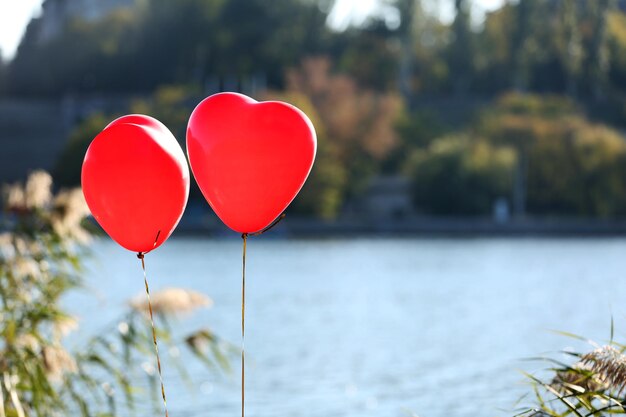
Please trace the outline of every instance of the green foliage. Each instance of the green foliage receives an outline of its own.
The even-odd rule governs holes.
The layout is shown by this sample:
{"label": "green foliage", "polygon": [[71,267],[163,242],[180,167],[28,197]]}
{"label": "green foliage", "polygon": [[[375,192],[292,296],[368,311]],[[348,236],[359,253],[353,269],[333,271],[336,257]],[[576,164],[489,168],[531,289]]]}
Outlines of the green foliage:
{"label": "green foliage", "polygon": [[486,110],[477,125],[477,131],[492,143],[512,146],[517,152],[524,164],[522,172],[526,172],[527,208],[531,214],[560,214],[586,216],[615,217],[626,213],[626,177],[624,168],[626,164],[626,142],[620,133],[606,126],[592,123],[585,118],[572,101],[559,97],[510,94],[500,99],[493,108]]}
{"label": "green foliage", "polygon": [[351,75],[358,84],[381,91],[387,91],[395,87],[400,56],[399,51],[395,46],[396,33],[387,27],[384,21],[376,19],[369,22],[365,27],[357,29],[350,29],[343,34],[345,46],[338,62],[338,67],[344,72]]}
{"label": "green foliage", "polygon": [[579,27],[579,12],[576,0],[562,0],[560,7],[560,20],[556,32],[557,37],[556,41],[558,58],[563,68],[566,78],[566,91],[569,95],[573,96],[577,95],[578,89],[578,81],[582,65],[583,51],[582,39]]}
{"label": "green foliage", "polygon": [[529,209],[536,213],[554,213],[601,217],[613,217],[626,214],[626,183],[625,179],[626,145],[622,136],[610,128],[590,124],[584,120],[572,119],[555,132],[553,138],[539,138],[529,153]]}
{"label": "green foliage", "polygon": [[568,98],[563,96],[551,95],[539,95],[512,93],[507,93],[498,98],[494,107],[484,113],[499,116],[509,114],[532,116],[537,116],[543,119],[554,119],[580,112],[575,102]]}
{"label": "green foliage", "polygon": [[586,84],[588,87],[588,94],[597,99],[603,98],[607,91],[608,74],[610,62],[607,25],[609,11],[614,7],[613,0],[597,0],[599,1],[585,3],[585,14],[589,26],[588,35],[584,40],[587,51],[584,62],[584,73]]}
{"label": "green foliage", "polygon": [[447,57],[447,61],[450,69],[450,79],[452,86],[452,91],[458,94],[465,93],[469,90],[471,79],[471,75],[474,71],[474,38],[471,32],[470,23],[470,8],[469,1],[465,0],[455,0],[456,12],[456,16],[452,24],[451,30],[453,39],[446,53]]}
{"label": "green foliage", "polygon": [[49,39],[41,37],[41,21],[33,19],[10,70],[10,84],[12,92],[23,94],[61,94],[65,92],[124,91],[151,91],[159,85],[177,83],[202,85],[209,76],[242,78],[262,73],[272,86],[282,83],[283,68],[297,63],[306,51],[313,53],[324,48],[331,36],[324,23],[327,16],[316,3],[304,0],[279,0],[270,2],[259,0],[154,0],[135,7],[117,10],[102,19],[94,21],[74,20],[57,35]]}
{"label": "green foliage", "polygon": [[626,15],[618,12],[612,12],[607,16],[608,43],[610,50],[611,62],[610,75],[612,86],[620,86],[623,88],[626,84]]}
{"label": "green foliage", "polygon": [[194,88],[181,85],[166,85],[158,87],[150,97],[146,99],[139,99],[132,101],[130,109],[131,113],[150,115],[165,124],[174,135],[183,149],[185,149],[185,142],[187,123],[194,106],[200,100],[200,96]]}
{"label": "green foliage", "polygon": [[[89,212],[80,189],[62,191],[56,195],[51,194],[52,178],[44,172],[34,172],[25,185],[16,184],[3,188],[3,211],[0,221],[0,312],[3,325],[0,329],[0,415],[10,417],[43,417],[62,415],[79,415],[85,417],[127,415],[128,410],[135,408],[140,391],[138,377],[145,378],[152,384],[151,391],[157,393],[155,368],[150,366],[141,371],[137,366],[147,358],[153,358],[151,329],[143,302],[133,302],[133,308],[109,329],[105,329],[75,352],[68,351],[63,344],[64,335],[78,326],[76,319],[68,314],[61,303],[62,298],[82,287],[83,262],[90,234],[82,225]],[[177,295],[185,291],[186,311],[209,303],[205,296],[183,290],[153,294],[155,312],[163,325],[158,330],[160,341],[170,348],[187,345],[190,352],[208,364],[226,369],[230,347],[207,330],[201,330],[180,341],[173,338],[167,325],[168,318],[175,310],[171,306],[180,306]]]}
{"label": "green foliage", "polygon": [[72,131],[54,169],[54,176],[60,186],[76,186],[80,185],[80,176],[83,160],[90,143],[104,128],[111,121],[101,114],[94,114],[85,120]]}
{"label": "green foliage", "polygon": [[505,198],[510,195],[515,163],[515,154],[512,149],[504,147],[494,147],[484,140],[461,135],[452,135],[434,140],[427,148],[415,151],[409,160],[406,169],[413,183],[413,196],[415,204],[426,212],[446,215],[489,214],[497,198]]}
{"label": "green foliage", "polygon": [[592,416],[603,417],[626,414],[626,408],[623,401],[623,395],[626,384],[626,345],[613,341],[613,327],[610,342],[603,346],[579,336],[566,333],[561,334],[592,344],[593,348],[590,352],[580,353],[568,350],[561,353],[571,358],[573,362],[558,360],[548,356],[534,359],[549,363],[549,378],[540,378],[530,374],[525,374],[530,382],[535,400],[535,405],[527,408],[522,408],[516,416],[541,417],[562,417],[569,416],[588,417]]}
{"label": "green foliage", "polygon": [[443,124],[438,116],[429,111],[417,110],[415,112],[402,114],[398,119],[396,128],[401,138],[402,143],[401,152],[404,153],[413,149],[428,146],[433,140],[446,132],[446,128]]}
{"label": "green foliage", "polygon": [[512,48],[511,32],[517,23],[515,9],[509,3],[491,14],[485,19],[483,30],[476,35],[476,77],[474,81],[478,90],[488,94],[494,93],[511,87],[511,77],[514,55],[517,51]]}
{"label": "green foliage", "polygon": [[[157,86],[166,84],[203,85],[208,81],[219,79],[240,80],[255,76],[266,79],[272,88],[283,88],[285,68],[294,67],[306,56],[326,54],[361,85],[379,91],[390,91],[400,86],[409,101],[418,93],[474,93],[490,95],[513,89],[520,91],[551,92],[599,101],[626,92],[626,77],[623,62],[623,13],[615,8],[615,0],[582,2],[573,0],[507,2],[499,9],[487,15],[481,28],[477,29],[470,24],[471,1],[455,0],[457,14],[450,25],[443,24],[416,1],[397,0],[385,2],[386,14],[371,17],[358,26],[339,32],[331,30],[326,23],[332,2],[325,0],[155,0],[115,11],[97,21],[72,20],[56,37],[46,38],[42,31],[42,19],[33,19],[9,69],[8,84],[12,93],[58,95],[68,92],[153,91]],[[387,22],[393,8],[398,14],[398,27]]]}
{"label": "green foliage", "polygon": [[539,0],[509,3],[493,13],[487,15],[483,30],[475,34],[477,67],[473,77],[480,92],[495,92],[511,89],[527,92],[552,92],[599,101],[616,93],[615,89],[623,91],[625,85],[615,71],[609,81],[610,68],[618,68],[621,57],[614,52],[619,33],[624,28],[618,25],[615,16],[623,16],[622,12],[615,11],[615,2],[608,0],[585,2],[570,0],[552,1]]}
{"label": "green foliage", "polygon": [[573,100],[559,96],[545,96],[508,93],[482,112],[472,127],[461,135],[440,137],[412,152],[406,168],[412,179],[414,200],[418,208],[431,213],[444,214],[488,214],[495,199],[515,197],[514,193],[523,193],[526,212],[533,215],[561,215],[612,218],[626,215],[626,140],[619,132],[604,125],[589,122]]}
{"label": "green foliage", "polygon": [[347,171],[345,167],[340,161],[340,149],[338,145],[329,139],[325,126],[312,102],[303,94],[296,92],[289,92],[282,94],[275,93],[269,98],[287,101],[295,105],[306,113],[316,128],[316,132],[318,139],[317,160],[309,177],[298,197],[289,208],[290,212],[317,217],[328,220],[335,218],[341,210],[345,196],[345,191],[348,186],[347,181]]}
{"label": "green foliage", "polygon": [[[471,26],[471,1],[455,1],[457,13],[452,24],[443,24],[416,0],[385,1],[386,16],[376,16],[343,31],[334,31],[325,26],[331,3],[312,0],[155,0],[137,3],[136,8],[118,10],[98,21],[72,21],[58,37],[40,41],[41,21],[34,19],[7,76],[14,93],[61,94],[67,92],[149,92],[146,98],[130,103],[130,111],[155,116],[167,125],[184,146],[186,118],[207,89],[228,79],[237,85],[248,79],[268,80],[269,96],[278,96],[301,105],[314,118],[320,140],[316,166],[293,211],[326,219],[337,217],[345,206],[359,201],[373,175],[397,175],[404,166],[427,168],[432,185],[416,184],[432,191],[416,199],[422,209],[446,206],[443,213],[455,213],[444,195],[446,181],[483,188],[479,202],[473,201],[474,191],[456,194],[470,199],[459,206],[459,213],[487,213],[495,194],[510,197],[530,214],[615,217],[625,214],[621,134],[597,121],[624,124],[626,110],[626,19],[611,0],[583,2],[573,0],[508,2],[487,16],[481,28]],[[434,142],[447,143],[453,131],[470,150],[479,143],[496,153],[505,148],[515,154],[513,171],[504,183],[488,181],[490,170],[465,176],[466,162],[434,152]],[[74,131],[54,173],[62,185],[78,185],[80,165],[88,143],[114,115],[89,117]],[[454,175],[434,174],[438,165],[458,168]],[[398,11],[398,28],[384,19]],[[493,99],[497,99],[471,123],[471,117]],[[513,89],[541,94],[505,93]],[[431,204],[423,199],[442,200]],[[431,155],[439,161],[426,162]]]}
{"label": "green foliage", "polygon": [[399,140],[398,146],[394,149],[383,163],[381,167],[384,174],[391,175],[397,174],[406,164],[408,158],[417,150],[427,148],[435,139],[439,138],[452,131],[451,126],[445,126],[438,115],[429,110],[418,109],[411,112],[402,112],[397,119],[395,126]]}
{"label": "green foliage", "polygon": [[303,188],[302,204],[295,202],[305,212],[327,219],[336,217],[344,204],[361,193],[372,176],[381,169],[387,160],[393,156],[400,143],[396,125],[404,113],[403,103],[398,94],[381,92],[360,87],[354,78],[340,71],[335,72],[329,59],[322,57],[305,59],[300,66],[289,71],[287,75],[287,87],[285,92],[275,95],[287,97],[295,103],[300,103],[312,118],[319,137],[318,161],[312,171],[311,184]]}

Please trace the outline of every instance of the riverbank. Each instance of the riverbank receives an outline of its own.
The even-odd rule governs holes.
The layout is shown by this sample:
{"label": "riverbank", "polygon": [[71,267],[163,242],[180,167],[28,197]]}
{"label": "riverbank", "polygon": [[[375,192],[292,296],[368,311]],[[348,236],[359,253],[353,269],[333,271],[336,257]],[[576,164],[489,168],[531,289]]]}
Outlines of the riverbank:
{"label": "riverbank", "polygon": [[[491,218],[479,218],[473,217],[459,218],[416,216],[394,219],[378,219],[364,215],[346,215],[331,221],[309,218],[289,214],[273,229],[272,234],[282,236],[320,237],[329,236],[387,235],[392,236],[414,235],[425,236],[562,236],[582,237],[587,236],[626,236],[626,220],[583,219],[575,218],[539,218],[529,217],[501,222],[496,221]],[[214,214],[199,207],[189,207],[178,227],[177,234],[186,235],[223,235],[232,233]]]}

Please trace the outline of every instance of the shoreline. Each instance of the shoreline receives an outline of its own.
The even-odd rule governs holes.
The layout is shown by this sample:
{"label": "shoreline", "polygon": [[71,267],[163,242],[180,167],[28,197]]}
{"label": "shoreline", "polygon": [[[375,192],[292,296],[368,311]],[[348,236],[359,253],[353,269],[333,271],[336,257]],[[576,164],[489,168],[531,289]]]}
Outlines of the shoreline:
{"label": "shoreline", "polygon": [[[389,219],[379,220],[364,216],[345,216],[333,221],[329,221],[287,215],[270,233],[278,237],[382,237],[386,236],[415,237],[585,237],[626,237],[626,220],[576,219],[552,218],[529,218],[500,222],[495,221],[490,218],[463,218],[417,217],[391,220]],[[177,228],[177,236],[224,236],[233,234],[211,211],[200,214],[186,213]]]}

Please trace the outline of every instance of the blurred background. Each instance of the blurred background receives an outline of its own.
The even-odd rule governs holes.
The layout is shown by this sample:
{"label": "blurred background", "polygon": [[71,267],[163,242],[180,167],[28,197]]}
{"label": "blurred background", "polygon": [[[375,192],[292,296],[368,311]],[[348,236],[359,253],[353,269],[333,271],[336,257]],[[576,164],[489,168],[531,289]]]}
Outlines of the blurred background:
{"label": "blurred background", "polygon": [[[419,1],[284,0],[269,2],[258,0],[105,0],[45,0],[3,5],[3,34],[15,26],[19,13],[35,12],[25,28],[15,27],[4,49],[0,73],[0,129],[3,145],[0,181],[22,180],[30,169],[50,169],[58,186],[78,185],[81,160],[90,141],[113,117],[130,112],[148,113],[162,120],[184,145],[186,122],[193,107],[205,96],[222,91],[239,91],[259,99],[279,98],[294,103],[308,113],[318,130],[320,146],[317,164],[299,199],[290,207],[291,216],[328,222],[290,224],[301,232],[335,228],[342,231],[428,229],[503,229],[502,224],[526,219],[526,227],[557,228],[538,219],[570,219],[564,228],[583,228],[571,219],[621,219],[626,215],[626,144],[621,132],[626,121],[626,2],[614,0],[588,1],[566,0],[508,2],[491,0]],[[210,214],[196,188],[183,227],[193,230],[219,227],[206,219]],[[432,216],[467,220],[458,222],[418,219]]]}
{"label": "blurred background", "polygon": [[[279,99],[298,105],[312,120],[318,133],[318,156],[310,178],[276,230],[250,242],[249,396],[251,416],[443,416],[513,415],[517,399],[530,390],[516,369],[530,367],[518,359],[573,343],[547,333],[546,329],[568,330],[598,339],[609,338],[611,316],[623,321],[626,255],[626,0],[24,0],[0,3],[0,184],[22,181],[36,168],[51,172],[55,189],[79,186],[81,163],[90,140],[114,118],[130,112],[155,116],[170,128],[184,149],[186,122],[195,105],[208,94],[236,90],[260,100]],[[157,289],[175,283],[207,292],[216,301],[213,310],[193,320],[208,324],[227,340],[238,341],[240,243],[215,217],[194,184],[187,212],[172,240],[147,260]],[[90,324],[114,320],[114,311],[141,289],[140,272],[133,257],[103,238],[95,241],[85,277],[101,299],[96,303],[72,299],[71,307]],[[238,411],[237,377],[217,376],[195,367],[196,393],[168,374],[172,413],[179,416],[230,415]]]}

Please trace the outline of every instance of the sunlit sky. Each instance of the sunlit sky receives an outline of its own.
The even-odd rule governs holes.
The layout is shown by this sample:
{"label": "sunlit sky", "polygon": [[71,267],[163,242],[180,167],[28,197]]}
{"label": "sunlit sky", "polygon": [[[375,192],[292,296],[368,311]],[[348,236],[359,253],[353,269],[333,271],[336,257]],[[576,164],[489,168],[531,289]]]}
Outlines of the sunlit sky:
{"label": "sunlit sky", "polygon": [[[0,51],[4,59],[9,59],[13,56],[26,27],[31,17],[41,14],[41,4],[44,0],[0,0]],[[336,27],[344,27],[350,23],[362,21],[366,16],[379,10],[380,0],[337,0],[336,6],[331,17],[331,24]],[[454,15],[454,0],[433,0],[424,3],[430,4],[430,11],[436,15],[443,21],[450,21]],[[485,12],[497,8],[504,3],[504,0],[474,0],[473,10],[476,18],[481,19]]]}

